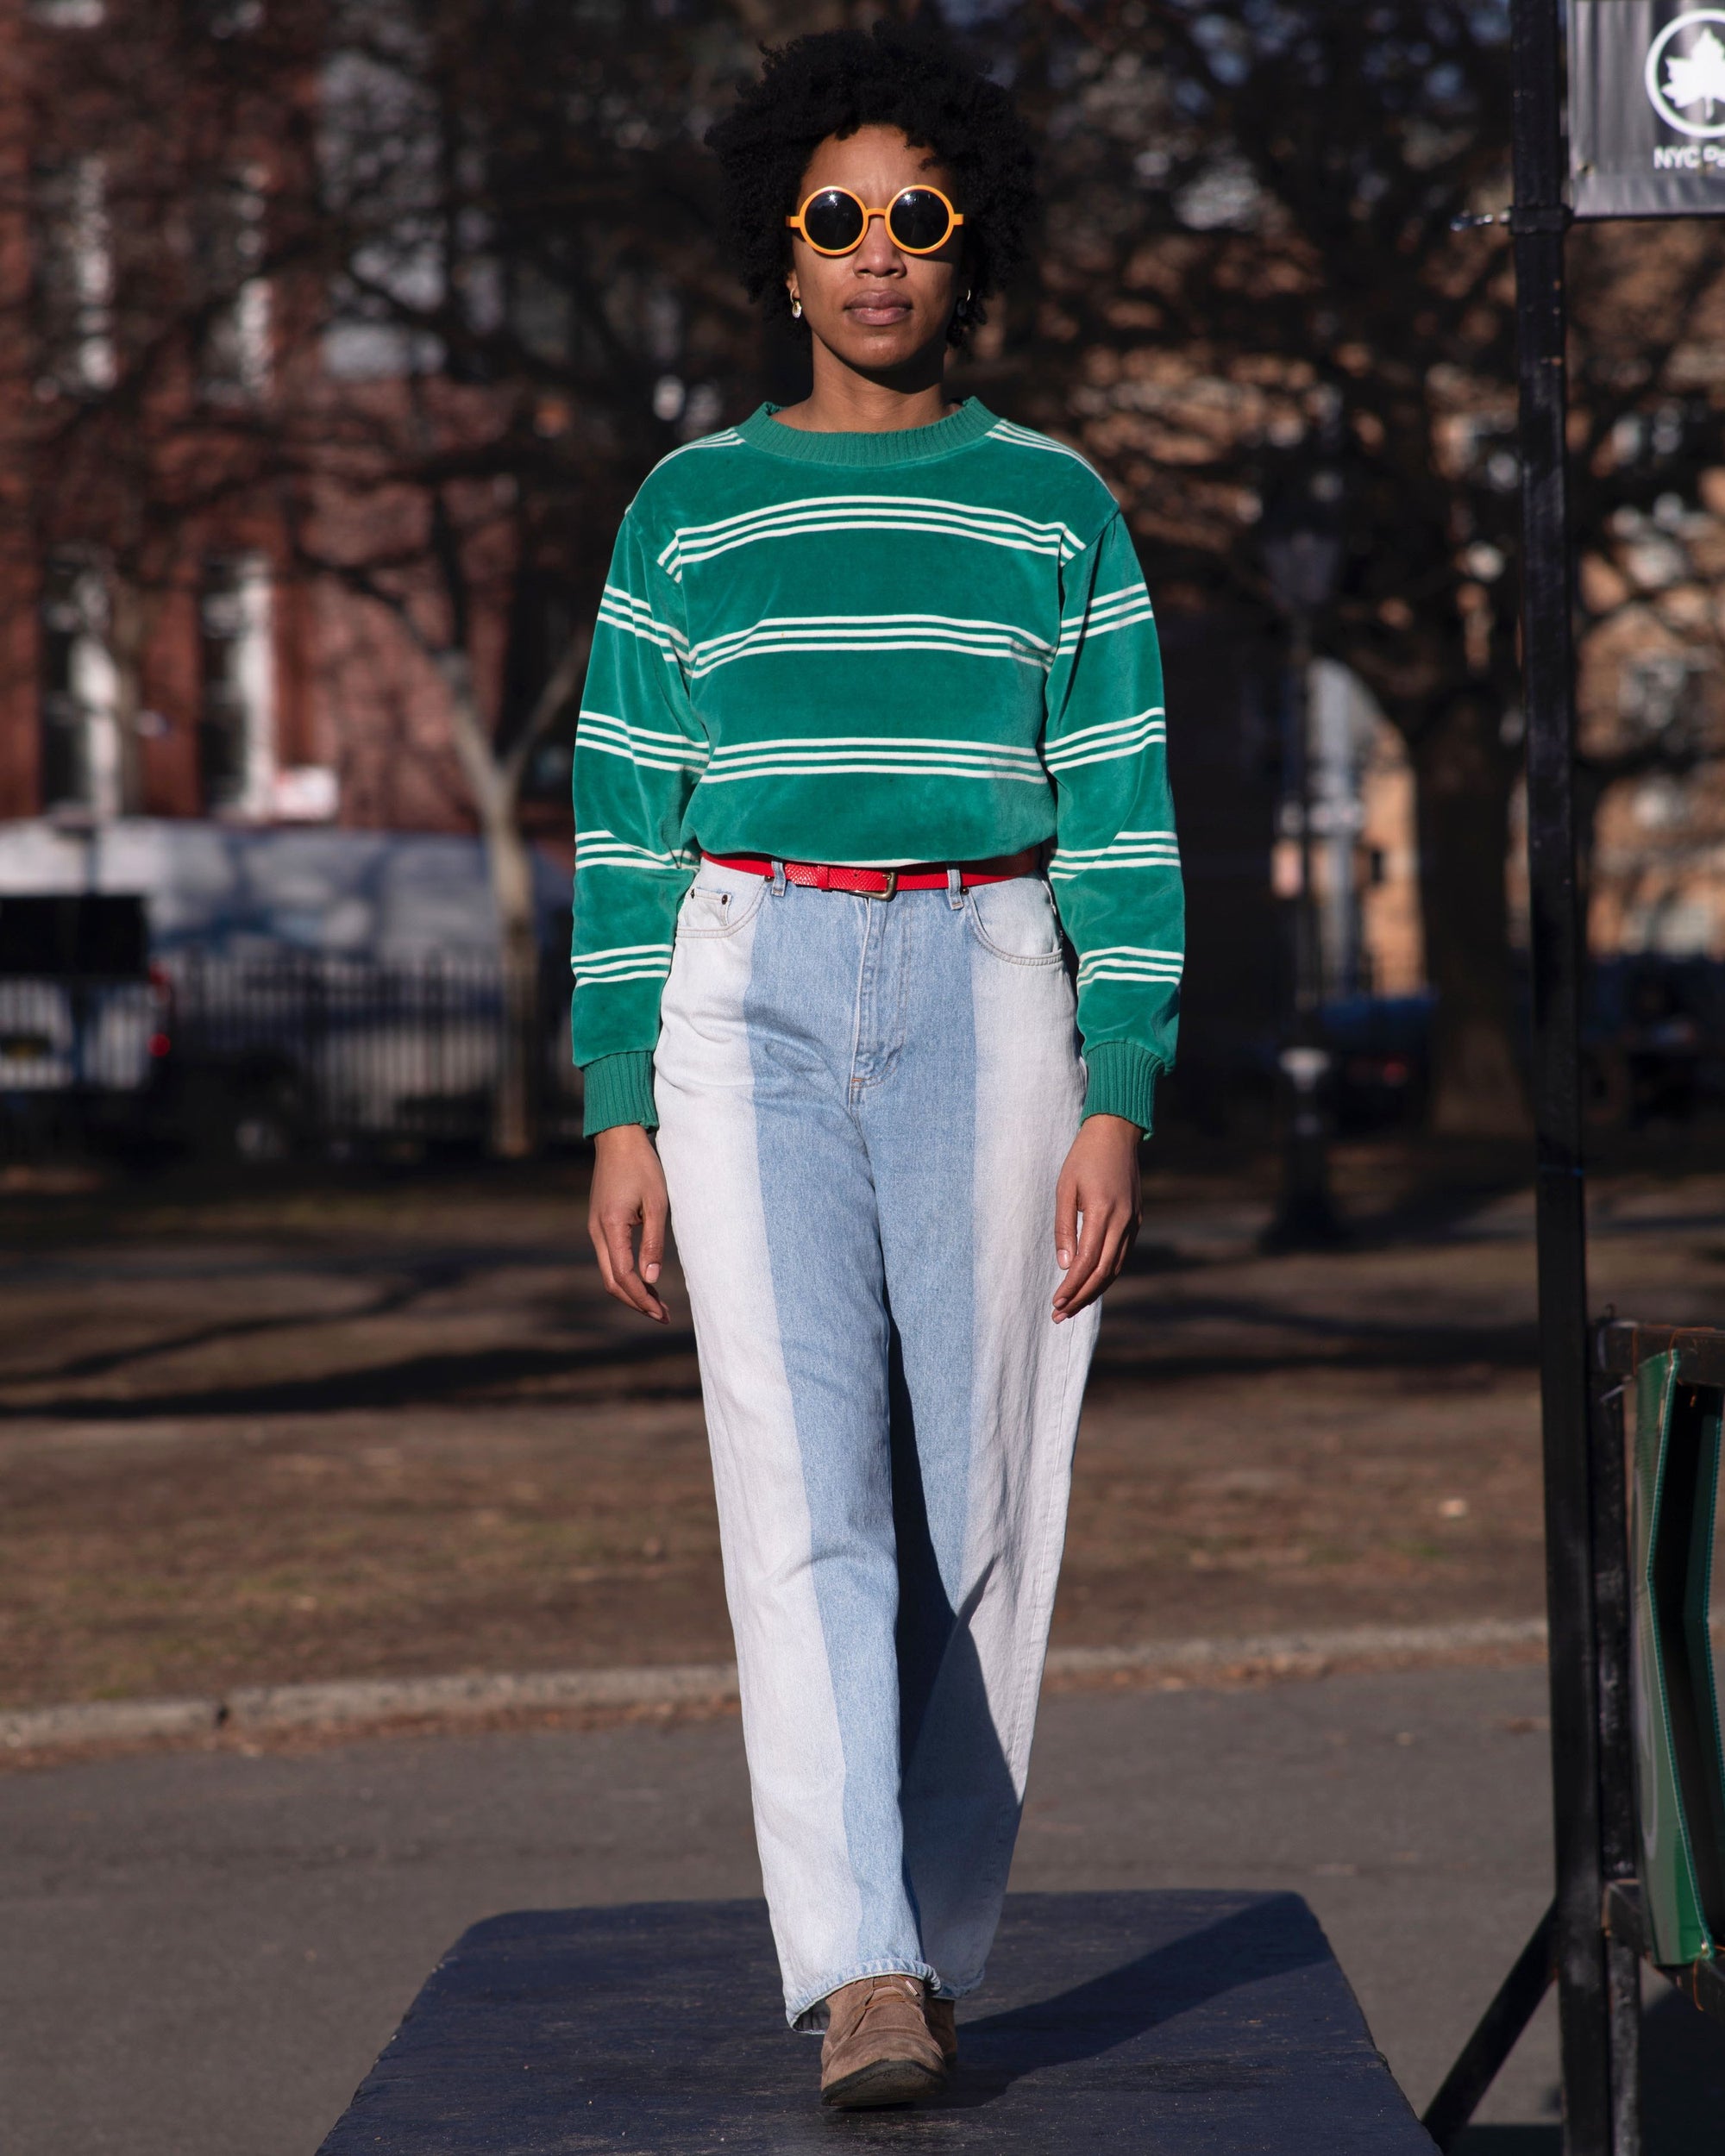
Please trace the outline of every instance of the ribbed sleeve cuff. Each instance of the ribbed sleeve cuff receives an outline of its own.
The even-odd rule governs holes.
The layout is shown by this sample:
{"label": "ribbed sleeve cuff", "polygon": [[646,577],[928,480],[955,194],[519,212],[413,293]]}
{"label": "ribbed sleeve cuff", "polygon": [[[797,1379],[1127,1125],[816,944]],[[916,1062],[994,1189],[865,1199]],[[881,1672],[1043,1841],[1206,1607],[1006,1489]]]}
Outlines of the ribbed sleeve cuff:
{"label": "ribbed sleeve cuff", "polygon": [[653,1087],[653,1056],[649,1050],[624,1052],[603,1057],[584,1067],[584,1134],[589,1138],[611,1127],[631,1124],[656,1129],[658,1122]]}
{"label": "ribbed sleeve cuff", "polygon": [[1083,1112],[1086,1117],[1104,1112],[1129,1120],[1148,1134],[1152,1126],[1156,1081],[1162,1066],[1144,1049],[1131,1042],[1103,1042],[1085,1050],[1088,1079]]}

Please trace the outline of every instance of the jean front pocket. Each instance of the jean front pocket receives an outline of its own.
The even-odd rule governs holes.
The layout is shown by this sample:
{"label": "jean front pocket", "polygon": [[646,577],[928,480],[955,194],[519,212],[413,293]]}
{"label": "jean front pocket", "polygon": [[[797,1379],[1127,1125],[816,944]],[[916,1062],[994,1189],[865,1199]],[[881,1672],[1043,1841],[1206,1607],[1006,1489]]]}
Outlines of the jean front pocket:
{"label": "jean front pocket", "polygon": [[676,933],[680,938],[721,938],[737,934],[756,912],[768,887],[767,879],[703,861],[693,885],[685,897],[678,918]]}
{"label": "jean front pocket", "polygon": [[1062,933],[1057,913],[1047,884],[1039,877],[1022,876],[998,883],[975,887],[965,892],[966,912],[974,937],[989,954],[1015,965],[1057,968],[1063,961]]}

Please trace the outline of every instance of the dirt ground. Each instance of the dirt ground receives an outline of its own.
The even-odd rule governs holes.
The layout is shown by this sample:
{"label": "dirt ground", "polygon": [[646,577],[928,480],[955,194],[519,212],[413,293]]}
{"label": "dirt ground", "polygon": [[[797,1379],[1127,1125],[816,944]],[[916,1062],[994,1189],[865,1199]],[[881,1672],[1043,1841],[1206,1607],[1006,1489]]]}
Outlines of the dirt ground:
{"label": "dirt ground", "polygon": [[[236,1683],[357,1676],[727,1659],[730,1651],[693,1344],[675,1281],[668,1337],[607,1301],[584,1245],[582,1169],[572,1164],[387,1182],[369,1176],[226,1190],[21,1179],[0,1191],[0,1705],[212,1691]],[[1535,1614],[1541,1607],[1531,1200],[1502,1164],[1357,1148],[1339,1162],[1355,1240],[1335,1254],[1266,1258],[1256,1248],[1268,1200],[1252,1175],[1161,1171],[1151,1178],[1138,1259],[1111,1299],[1080,1442],[1056,1640],[1080,1645],[1358,1622]],[[1595,1181],[1594,1300],[1653,1319],[1725,1317],[1725,1175],[1668,1160]]]}

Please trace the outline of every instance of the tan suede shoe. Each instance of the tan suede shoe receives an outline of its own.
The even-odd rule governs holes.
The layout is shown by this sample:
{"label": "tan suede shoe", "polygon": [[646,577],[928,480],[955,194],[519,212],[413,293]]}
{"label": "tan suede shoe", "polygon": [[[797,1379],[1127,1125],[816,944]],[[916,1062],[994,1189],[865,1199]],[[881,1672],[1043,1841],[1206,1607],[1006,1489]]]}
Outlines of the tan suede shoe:
{"label": "tan suede shoe", "polygon": [[944,2059],[925,2016],[925,1986],[918,1977],[895,1973],[860,1979],[839,1988],[828,1999],[830,2020],[822,2046],[822,2102],[844,2109],[909,2104],[938,2093],[944,2078]]}
{"label": "tan suede shoe", "polygon": [[958,2050],[955,2015],[955,2002],[928,1993],[924,2002],[928,2031],[938,2046],[948,2070],[957,2064]]}

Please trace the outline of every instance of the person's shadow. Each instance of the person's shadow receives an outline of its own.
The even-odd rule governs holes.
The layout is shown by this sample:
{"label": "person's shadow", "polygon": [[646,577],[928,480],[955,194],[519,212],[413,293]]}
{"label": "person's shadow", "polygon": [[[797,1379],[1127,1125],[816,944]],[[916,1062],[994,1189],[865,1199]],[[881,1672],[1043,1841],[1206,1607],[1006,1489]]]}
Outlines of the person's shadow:
{"label": "person's shadow", "polygon": [[[943,2101],[947,2108],[972,2109],[992,2102],[1023,2077],[1117,2053],[1146,2034],[1241,1986],[1330,1961],[1330,1950],[1314,1916],[1298,1896],[1283,1894],[1262,1896],[1201,1928],[1182,1933],[1132,1960],[1047,1997],[960,2024],[961,2060]],[[1212,2040],[1199,2056],[1110,2059],[1106,2071],[1111,2086],[1189,2091],[1256,2087],[1274,2071],[1273,2062],[1246,2055],[1230,2059],[1221,2043]],[[1070,1926],[1074,1897],[1026,1896],[1008,1902],[1006,1934],[1026,1923],[1038,1929],[1044,1913],[1034,1906],[1046,1898],[1048,1920]]]}
{"label": "person's shadow", "polygon": [[[1644,2156],[1698,2156],[1720,2146],[1725,2126],[1725,2029],[1672,1988],[1650,1976],[1645,1979],[1647,2002],[1641,2036],[1642,2143]],[[1475,2126],[1456,2142],[1454,2156],[1561,2156],[1562,2128],[1555,2124]]]}

